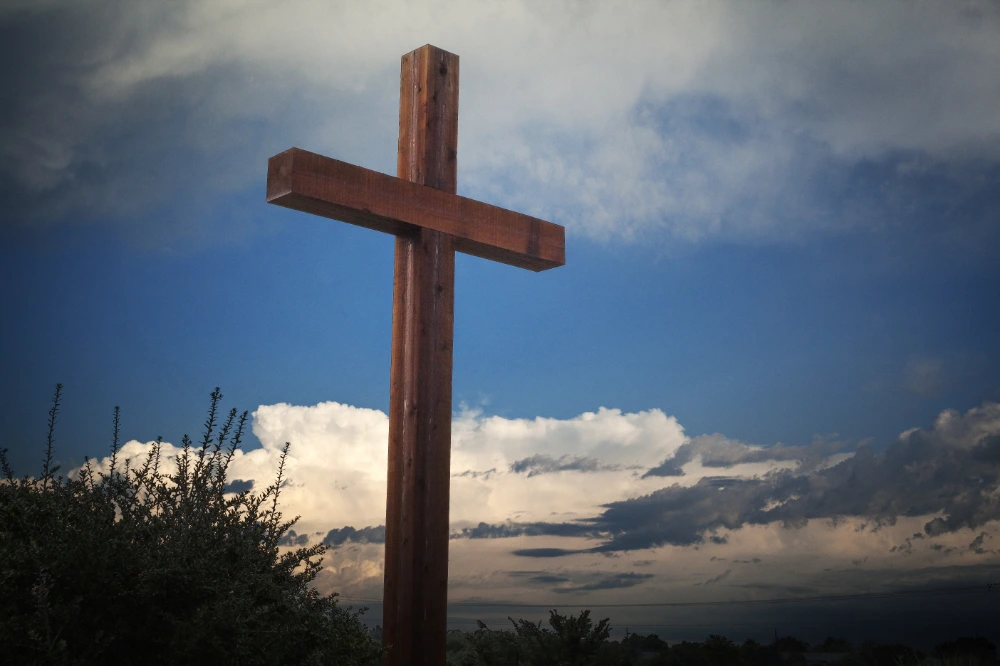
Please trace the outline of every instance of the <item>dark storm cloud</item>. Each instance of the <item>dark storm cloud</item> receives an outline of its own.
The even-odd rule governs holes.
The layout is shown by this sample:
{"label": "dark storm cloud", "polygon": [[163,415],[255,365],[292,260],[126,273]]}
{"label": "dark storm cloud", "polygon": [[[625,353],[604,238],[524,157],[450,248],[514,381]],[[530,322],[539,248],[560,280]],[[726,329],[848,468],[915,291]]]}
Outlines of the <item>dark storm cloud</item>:
{"label": "dark storm cloud", "polygon": [[170,7],[149,5],[149,12],[131,12],[124,2],[71,3],[52,11],[33,11],[4,16],[0,22],[3,61],[19,63],[4,74],[10,102],[1,105],[0,121],[5,129],[5,147],[0,153],[0,175],[12,213],[6,226],[43,226],[53,219],[102,215],[124,216],[160,203],[173,186],[182,185],[185,172],[190,176],[192,168],[184,169],[177,148],[194,137],[180,125],[181,117],[197,107],[197,100],[216,83],[206,78],[170,77],[134,90],[126,99],[118,98],[92,78],[110,60],[125,59],[142,48],[142,38],[151,25],[168,18]]}
{"label": "dark storm cloud", "polygon": [[225,492],[230,493],[238,493],[251,490],[254,486],[254,480],[248,480],[236,479],[226,484]]}
{"label": "dark storm cloud", "polygon": [[847,445],[843,442],[819,440],[808,446],[787,446],[779,444],[767,448],[750,446],[717,434],[695,437],[681,445],[672,457],[666,460],[662,464],[647,471],[644,477],[657,477],[683,476],[682,465],[697,459],[706,467],[730,467],[738,464],[777,461],[794,461],[798,463],[800,472],[811,470],[831,455],[842,451]]}
{"label": "dark storm cloud", "polygon": [[596,579],[589,582],[553,588],[553,592],[565,593],[627,588],[634,587],[654,577],[654,574],[641,574],[632,572],[603,575],[599,575]]}
{"label": "dark storm cloud", "polygon": [[[195,245],[254,233],[260,223],[252,216],[218,208],[223,197],[263,179],[267,158],[289,147],[304,125],[314,127],[330,118],[328,99],[303,102],[294,87],[295,76],[279,76],[240,57],[219,57],[197,29],[185,32],[183,25],[198,8],[190,3],[134,3],[123,0],[96,0],[89,2],[38,3],[21,11],[0,11],[0,58],[18,66],[4,68],[4,101],[0,109],[0,193],[7,210],[0,228],[3,239],[33,238],[54,226],[104,226],[139,244],[167,245],[182,238]],[[150,57],[156,49],[167,51],[163,58]],[[191,52],[181,56],[186,43]]]}
{"label": "dark storm cloud", "polygon": [[993,557],[977,562],[965,562],[961,564],[926,566],[888,566],[842,567],[827,569],[813,578],[805,588],[795,585],[770,584],[758,581],[734,583],[734,586],[775,591],[774,597],[819,595],[835,593],[839,590],[864,590],[866,594],[889,593],[903,595],[929,595],[943,590],[964,591],[975,593],[985,590],[989,582],[998,580],[1000,576],[1000,562]]}
{"label": "dark storm cloud", "polygon": [[732,569],[726,569],[721,573],[707,580],[702,583],[698,583],[695,585],[708,585],[712,584],[717,583],[725,579],[732,573]]}
{"label": "dark storm cloud", "polygon": [[[689,488],[675,484],[644,496],[608,504],[601,515],[577,523],[591,526],[596,534],[610,535],[604,543],[589,550],[596,552],[629,551],[668,544],[685,546],[724,539],[716,533],[721,528],[733,530],[749,525],[777,523],[786,528],[802,527],[810,520],[823,519],[834,523],[847,517],[861,517],[872,531],[895,523],[899,517],[943,514],[925,523],[924,534],[931,538],[965,528],[975,529],[1000,518],[1000,465],[996,451],[1000,429],[1000,404],[987,403],[964,414],[949,410],[940,415],[932,428],[907,431],[880,456],[866,445],[858,445],[854,456],[830,468],[816,469],[819,452],[840,451],[841,445],[821,443],[808,447],[783,447],[777,451],[778,460],[796,460],[789,452],[797,451],[807,462],[793,470],[776,470],[757,478],[705,477]],[[718,464],[768,460],[766,449],[747,451],[745,446],[712,438],[690,448],[692,452],[708,451],[709,459]],[[519,555],[552,557],[577,552],[551,548],[514,551]],[[972,553],[983,547],[982,541],[969,545]],[[910,546],[901,543],[896,550],[906,550]]]}
{"label": "dark storm cloud", "polygon": [[278,546],[303,546],[307,544],[309,539],[308,535],[304,534],[299,535],[293,530],[289,530],[289,532],[280,538],[278,542]]}
{"label": "dark storm cloud", "polygon": [[684,472],[682,468],[684,462],[687,462],[687,459],[680,459],[676,453],[673,457],[666,460],[658,466],[650,469],[643,476],[643,478],[652,477],[676,477],[683,476]]}
{"label": "dark storm cloud", "polygon": [[[646,632],[672,636],[674,640],[704,641],[708,633],[718,633],[739,643],[749,637],[765,645],[773,640],[775,628],[781,636],[792,636],[815,645],[830,635],[842,636],[857,645],[867,641],[886,644],[900,642],[927,650],[940,641],[981,634],[1000,644],[1000,626],[996,621],[997,589],[988,590],[987,581],[1000,581],[1000,560],[994,562],[922,568],[891,566],[870,569],[840,568],[825,570],[804,584],[737,577],[736,572],[714,587],[698,587],[700,591],[727,588],[726,599],[797,599],[795,603],[734,603],[696,607],[642,607],[629,614],[626,609],[608,608],[597,617],[609,616],[620,631],[629,625],[644,624]],[[558,572],[578,583],[592,582],[581,572]],[[828,597],[847,591],[848,598],[832,601]],[[508,614],[505,608],[496,620],[502,623]],[[542,571],[531,571],[523,575],[543,575]],[[872,595],[850,599],[863,591]]]}
{"label": "dark storm cloud", "polygon": [[923,532],[919,532],[913,534],[905,539],[903,543],[894,546],[890,548],[890,552],[898,552],[906,554],[910,554],[913,550],[914,545],[914,541],[922,540],[926,538]]}
{"label": "dark storm cloud", "polygon": [[541,574],[528,578],[528,581],[532,583],[547,585],[569,582],[569,578],[563,576],[547,574]]}
{"label": "dark storm cloud", "polygon": [[984,545],[986,539],[992,539],[993,536],[983,530],[969,545],[967,549],[977,554],[996,553],[995,550],[985,548]]}
{"label": "dark storm cloud", "polygon": [[575,523],[546,523],[542,522],[526,523],[513,523],[491,524],[480,522],[476,527],[464,528],[459,532],[451,533],[451,539],[467,538],[475,539],[506,538],[524,536],[596,537],[600,534],[590,525]]}
{"label": "dark storm cloud", "polygon": [[603,463],[599,460],[591,457],[564,455],[557,458],[544,454],[538,454],[513,462],[509,468],[512,473],[527,473],[528,478],[543,474],[565,471],[591,472],[608,471],[616,471],[620,469],[620,465],[611,465]]}
{"label": "dark storm cloud", "polygon": [[385,543],[385,525],[369,526],[359,530],[351,526],[346,526],[342,528],[330,530],[322,542],[327,545],[336,548],[348,542],[359,543],[373,543],[378,544]]}
{"label": "dark storm cloud", "polygon": [[489,480],[496,472],[496,468],[491,468],[491,469],[482,471],[472,470],[466,470],[460,473],[451,474],[452,478],[481,478],[484,480]]}
{"label": "dark storm cloud", "polygon": [[481,521],[476,527],[470,528],[464,528],[458,533],[451,533],[451,539],[462,538],[478,539],[489,538],[506,538],[527,535],[533,536],[540,533],[531,533],[528,527],[523,525],[510,523],[504,524],[491,525]]}
{"label": "dark storm cloud", "polygon": [[[532,164],[576,163],[594,186],[581,195],[579,176],[549,178],[542,187],[520,156],[492,150],[495,166],[477,177],[503,181],[542,210],[555,209],[603,239],[610,230],[638,239],[651,229],[688,241],[715,235],[731,239],[780,240],[833,229],[945,228],[971,248],[988,248],[996,237],[997,135],[994,49],[1000,14],[990,3],[976,10],[976,20],[964,20],[961,9],[889,12],[846,2],[796,7],[789,32],[785,6],[725,4],[695,21],[688,75],[697,85],[663,81],[654,71],[646,72],[648,92],[594,97],[585,105],[561,94],[559,82],[589,70],[586,57],[573,69],[529,67],[535,62],[561,63],[568,52],[589,46],[592,35],[564,16],[557,41],[538,41],[506,67],[484,67],[480,86],[509,80],[508,67],[529,71],[531,86],[553,93],[564,122],[553,124],[547,103],[525,103],[506,125],[503,142],[529,141]],[[287,40],[288,24],[254,7],[208,1],[145,3],[122,0],[18,0],[18,7],[0,6],[0,55],[4,60],[5,103],[0,106],[0,195],[7,206],[4,230],[25,233],[52,225],[107,224],[147,241],[197,234],[246,233],[250,216],[209,214],[222,192],[241,190],[261,180],[263,160],[304,138],[338,147],[343,158],[372,160],[372,143],[394,146],[395,62],[373,54],[397,47],[408,12],[396,12],[361,49],[351,40],[330,40],[320,30]],[[656,66],[662,34],[641,29],[624,49],[609,35],[601,38],[625,70]],[[359,35],[372,28],[341,3],[301,3],[285,12],[309,23],[335,25]],[[550,13],[530,10],[508,25],[515,41],[553,23]],[[652,3],[647,9],[620,14],[638,27],[680,22],[664,18],[678,10]],[[651,134],[650,148],[620,154],[623,135],[591,121],[614,118],[621,132]],[[721,59],[709,44],[734,26],[743,26],[725,38],[730,55]],[[468,23],[485,20],[491,10],[469,5]],[[135,218],[157,208],[164,219],[137,225]],[[316,69],[315,58],[324,56],[343,66]],[[843,29],[857,22],[885,40],[867,39],[869,30]],[[474,38],[472,51],[497,45]]]}
{"label": "dark storm cloud", "polygon": [[798,597],[815,596],[820,594],[821,590],[817,587],[763,582],[749,582],[747,583],[740,583],[735,586],[743,588],[763,591],[769,593],[770,598]]}
{"label": "dark storm cloud", "polygon": [[606,505],[605,512],[592,521],[596,526],[614,536],[597,550],[632,550],[667,544],[680,545],[694,545],[716,536],[711,531],[720,528],[736,529],[757,517],[760,522],[773,522],[759,510],[775,496],[787,497],[806,488],[805,479],[788,474],[772,473],[761,479],[746,479],[730,480],[726,486],[719,486],[716,479],[704,478],[692,487],[671,486],[642,497]]}
{"label": "dark storm cloud", "polygon": [[522,549],[511,551],[515,555],[526,557],[544,558],[561,557],[567,555],[575,554],[583,552],[590,552],[585,550],[573,550],[557,548],[533,548],[529,549]]}
{"label": "dark storm cloud", "polygon": [[511,571],[507,572],[509,576],[535,585],[546,586],[556,586],[551,588],[553,592],[562,593],[591,591],[628,588],[637,586],[650,579],[655,578],[654,574],[646,574],[631,572],[613,572],[581,570],[577,571],[561,571],[557,574],[541,571]]}
{"label": "dark storm cloud", "polygon": [[972,450],[972,457],[976,460],[983,463],[989,463],[995,465],[1000,464],[1000,433],[987,438]]}

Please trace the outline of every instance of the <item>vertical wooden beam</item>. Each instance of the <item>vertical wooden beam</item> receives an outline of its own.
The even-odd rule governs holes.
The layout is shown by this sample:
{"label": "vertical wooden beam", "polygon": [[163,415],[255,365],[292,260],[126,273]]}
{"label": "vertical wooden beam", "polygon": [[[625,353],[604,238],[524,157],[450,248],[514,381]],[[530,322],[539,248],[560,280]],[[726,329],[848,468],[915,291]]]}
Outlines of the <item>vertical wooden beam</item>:
{"label": "vertical wooden beam", "polygon": [[[383,615],[383,643],[388,650],[383,666],[425,665],[442,666],[445,662],[447,608],[452,360],[455,249],[452,236],[423,228],[415,233],[397,237],[395,253],[385,567]],[[402,57],[398,157],[398,177],[455,194],[457,181],[458,57],[428,44]]]}

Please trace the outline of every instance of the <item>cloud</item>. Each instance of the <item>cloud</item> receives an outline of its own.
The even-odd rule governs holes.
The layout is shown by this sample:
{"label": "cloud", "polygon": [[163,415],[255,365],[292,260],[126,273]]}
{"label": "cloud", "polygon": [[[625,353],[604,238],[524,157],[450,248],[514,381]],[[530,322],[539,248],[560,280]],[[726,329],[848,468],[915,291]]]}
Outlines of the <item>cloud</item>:
{"label": "cloud", "polygon": [[450,538],[470,538],[474,539],[489,538],[507,538],[526,535],[532,535],[532,529],[530,526],[510,524],[490,525],[484,522],[480,522],[476,527],[468,528],[463,528],[461,532],[452,534]]}
{"label": "cloud", "polygon": [[725,579],[732,573],[732,569],[727,569],[716,576],[704,581],[704,583],[699,583],[699,585],[709,585],[717,583]]}
{"label": "cloud", "polygon": [[968,550],[972,551],[977,554],[995,553],[995,550],[985,549],[984,544],[986,539],[993,539],[992,535],[984,531],[979,533],[975,539],[968,545]]}
{"label": "cloud", "polygon": [[588,525],[575,523],[549,523],[545,522],[527,523],[515,523],[511,522],[494,525],[481,522],[476,527],[464,527],[459,531],[452,533],[451,538],[455,539],[459,538],[480,539],[509,538],[521,536],[549,536],[572,537],[580,536],[589,537],[595,537],[598,533]]}
{"label": "cloud", "polygon": [[655,577],[653,574],[643,574],[631,572],[626,573],[598,574],[595,580],[586,583],[566,585],[554,588],[553,591],[560,593],[568,593],[616,589],[635,587]]}
{"label": "cloud", "polygon": [[295,547],[300,546],[305,546],[309,541],[309,535],[305,534],[297,534],[295,530],[291,528],[288,533],[281,537],[278,542],[278,546],[291,546]]}
{"label": "cloud", "polygon": [[237,493],[252,490],[255,484],[254,480],[249,480],[235,479],[227,483],[225,488],[226,492]]}
{"label": "cloud", "polygon": [[380,599],[382,595],[384,569],[383,565],[384,553],[383,545],[369,543],[348,545],[329,549],[323,559],[323,566],[315,582],[317,588],[324,593],[336,592],[366,599]]}
{"label": "cloud", "polygon": [[[837,520],[849,516],[862,518],[875,529],[894,524],[900,517],[935,516],[924,525],[924,534],[934,537],[966,529],[975,529],[1000,518],[1000,471],[995,452],[1000,446],[1000,403],[986,403],[963,414],[950,410],[941,413],[931,428],[908,430],[880,456],[865,445],[858,446],[855,455],[831,467],[774,470],[755,478],[701,478],[695,485],[685,487],[675,484],[649,494],[609,504],[600,516],[584,521],[613,536],[596,550],[633,550],[665,544],[692,545],[713,539],[716,529],[737,530],[747,525],[778,523],[790,528],[800,527],[815,519]],[[735,461],[744,459],[741,453],[728,459]],[[743,451],[726,445],[724,451]],[[780,459],[787,451],[777,451]]]}
{"label": "cloud", "polygon": [[672,457],[646,472],[644,476],[676,477],[684,475],[683,465],[697,460],[701,466],[711,468],[726,468],[745,463],[778,462],[790,462],[800,473],[828,465],[847,446],[846,442],[830,441],[818,438],[809,446],[786,446],[780,443],[769,447],[747,445],[718,434],[694,437],[681,446]]}
{"label": "cloud", "polygon": [[524,557],[547,558],[561,557],[582,552],[583,551],[558,548],[532,548],[528,549],[520,549],[512,551],[515,555]]}
{"label": "cloud", "polygon": [[369,543],[376,544],[384,544],[386,533],[384,524],[376,526],[369,526],[358,530],[351,526],[346,526],[342,528],[330,530],[321,542],[332,547],[337,547],[349,542],[363,544]]}
{"label": "cloud", "polygon": [[305,531],[325,531],[350,524],[379,525],[385,522],[385,479],[387,460],[388,419],[381,411],[349,406],[334,402],[326,402],[310,407],[291,406],[285,403],[259,407],[253,414],[252,429],[263,447],[235,458],[231,467],[233,473],[245,478],[268,478],[283,442],[292,442],[286,466],[286,477],[289,482],[282,492],[282,504],[288,514],[303,516],[299,527]]}
{"label": "cloud", "polygon": [[[458,527],[474,527],[484,522],[491,525],[513,523],[526,530],[525,525],[552,521],[554,511],[565,521],[595,514],[603,503],[632,496],[640,488],[654,489],[659,481],[638,479],[639,472],[674,452],[685,440],[683,429],[675,419],[658,410],[628,413],[613,409],[602,408],[568,419],[507,419],[474,411],[458,412],[453,421],[452,462],[452,523]],[[492,475],[474,477],[465,471],[499,470]],[[529,469],[545,473],[523,473]]]}
{"label": "cloud", "polygon": [[538,571],[508,571],[508,576],[518,581],[524,581],[530,585],[545,587],[552,591],[560,594],[631,588],[641,585],[647,581],[656,578],[654,574],[627,572],[590,571],[585,570],[575,570],[571,571],[562,571],[557,574]]}
{"label": "cloud", "polygon": [[[882,529],[905,517],[926,516],[921,532],[929,538],[980,527],[1000,518],[1000,403],[986,403],[963,414],[949,409],[941,413],[930,428],[907,430],[880,455],[864,444],[848,452],[845,443],[819,439],[807,446],[752,446],[716,435],[687,438],[678,422],[658,410],[628,414],[604,408],[569,419],[507,419],[466,410],[453,417],[452,469],[491,471],[484,475],[457,473],[451,482],[452,536],[459,539],[572,538],[583,540],[575,547],[515,548],[522,556],[547,557],[580,552],[616,552],[668,545],[723,544],[744,526],[774,524],[797,530],[811,521],[862,520],[859,529]],[[281,503],[287,515],[300,515],[299,533],[322,533],[331,545],[384,541],[387,417],[382,412],[329,402],[309,407],[281,404],[258,407],[252,426],[263,448],[234,456],[229,472],[235,487],[264,487],[272,482],[283,442],[292,442]],[[149,446],[133,441],[123,446],[120,457],[141,461]],[[667,463],[682,466],[685,474],[666,485],[658,473]],[[164,465],[170,465],[180,450],[164,444]],[[355,523],[379,527],[352,528]]]}
{"label": "cloud", "polygon": [[[460,188],[467,194],[567,224],[571,232],[602,239],[781,241],[833,230],[941,223],[937,214],[995,191],[1000,150],[1000,91],[992,83],[1000,66],[1000,10],[995,3],[742,3],[637,3],[612,7],[601,3],[490,1],[441,9],[439,1],[335,3],[195,0],[150,5],[114,0],[85,3],[53,0],[28,9],[23,2],[0,9],[3,55],[20,65],[5,74],[10,103],[1,111],[0,188],[16,213],[11,224],[27,229],[115,217],[120,231],[141,237],[210,233],[226,216],[203,214],[224,194],[260,184],[265,158],[293,144],[391,172],[395,145],[398,57],[416,47],[413,34],[463,56]],[[167,204],[173,208],[158,225],[137,225],[134,218]],[[965,211],[961,224],[987,226],[986,211]],[[172,195],[185,191],[183,206]]]}
{"label": "cloud", "polygon": [[[582,552],[618,552],[667,545],[722,544],[744,526],[774,524],[797,529],[814,520],[862,519],[861,528],[881,529],[904,517],[927,516],[921,532],[930,537],[979,528],[1000,517],[1000,404],[986,403],[963,414],[950,410],[941,413],[931,428],[909,430],[879,455],[863,444],[847,453],[843,442],[817,440],[807,446],[754,447],[717,435],[686,438],[679,424],[658,410],[629,414],[605,408],[570,419],[506,419],[468,410],[454,416],[453,466],[467,470],[491,470],[491,475],[456,475],[452,480],[452,530],[454,539],[584,538],[580,547],[513,548],[514,554],[528,557],[553,557]],[[254,414],[253,429],[264,447],[234,456],[230,469],[233,490],[267,486],[273,479],[282,442],[292,441],[281,505],[289,515],[301,515],[300,534],[320,532],[328,544],[383,543],[387,424],[384,413],[330,402],[306,408],[282,404],[260,407]],[[685,475],[666,487],[656,472],[671,463],[684,466]],[[133,441],[123,446],[120,457],[141,461],[149,446]],[[165,443],[163,464],[170,465],[180,450]],[[908,551],[912,537],[895,546]],[[983,548],[984,536],[980,538],[971,551]],[[359,531],[349,524],[370,524]],[[523,473],[540,467],[545,473]]]}
{"label": "cloud", "polygon": [[[579,536],[596,534],[594,526],[571,521],[598,513],[602,504],[656,488],[660,480],[639,478],[639,473],[675,451],[685,440],[682,426],[659,410],[629,413],[603,408],[568,419],[507,419],[471,411],[459,412],[453,417],[451,503],[451,527],[456,538],[483,539],[519,535]],[[365,539],[370,543],[381,543],[375,533],[384,529],[386,488],[388,419],[384,412],[325,401],[314,406],[295,406],[284,403],[260,406],[253,414],[252,429],[262,446],[258,450],[236,452],[228,471],[231,491],[266,487],[273,482],[283,444],[291,442],[280,506],[285,515],[302,517],[295,528],[301,534],[321,533],[333,545]],[[510,471],[515,462],[529,460],[551,460],[557,468],[535,475]],[[150,443],[128,442],[119,455],[141,463]],[[163,466],[171,466],[180,449],[169,443],[163,445]],[[99,470],[110,463],[107,458],[95,462]],[[552,522],[554,510],[561,520]]]}
{"label": "cloud", "polygon": [[557,460],[546,454],[537,454],[511,463],[509,467],[510,471],[517,473],[527,472],[528,477],[544,474],[565,471],[593,472],[600,471],[616,471],[620,468],[615,465],[604,465],[597,459],[580,456],[562,455]]}
{"label": "cloud", "polygon": [[[688,438],[679,423],[659,410],[631,413],[605,408],[566,419],[508,419],[467,410],[454,414],[451,495],[450,585],[456,598],[471,598],[489,588],[494,598],[548,603],[551,593],[578,592],[611,603],[615,589],[629,588],[636,602],[653,602],[676,591],[739,588],[764,595],[800,588],[819,594],[959,579],[967,568],[996,562],[992,539],[1000,524],[1000,404],[987,403],[966,412],[943,411],[930,426],[906,431],[883,452],[822,438],[801,446],[758,447],[715,435]],[[263,488],[273,483],[282,444],[292,442],[279,509],[287,516],[302,516],[284,542],[288,547],[324,542],[330,546],[318,585],[366,600],[381,597],[384,530],[387,417],[382,412],[328,402],[312,406],[268,405],[254,411],[253,429],[263,447],[235,454],[229,471],[234,483]],[[531,475],[510,466],[524,460],[551,462],[595,461]],[[118,459],[141,463],[150,444],[131,440],[122,448]],[[681,463],[683,476],[667,477],[643,473],[672,460]],[[495,572],[516,571],[530,560],[539,569],[513,582]],[[164,443],[162,465],[171,466],[180,449]],[[731,570],[727,577],[704,569],[711,560]],[[107,458],[94,462],[98,470],[106,471]],[[634,560],[617,556],[634,551]]]}

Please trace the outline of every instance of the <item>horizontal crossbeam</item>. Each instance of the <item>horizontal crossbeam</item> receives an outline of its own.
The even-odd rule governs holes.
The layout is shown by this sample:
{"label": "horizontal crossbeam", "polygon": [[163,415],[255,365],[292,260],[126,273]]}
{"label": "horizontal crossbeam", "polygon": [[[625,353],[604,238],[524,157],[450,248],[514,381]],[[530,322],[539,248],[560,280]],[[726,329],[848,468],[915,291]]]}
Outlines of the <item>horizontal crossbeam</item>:
{"label": "horizontal crossbeam", "polygon": [[396,235],[405,235],[422,227],[454,236],[456,250],[475,256],[539,272],[565,264],[565,238],[564,227],[546,221],[353,165],[293,147],[269,159],[266,202]]}

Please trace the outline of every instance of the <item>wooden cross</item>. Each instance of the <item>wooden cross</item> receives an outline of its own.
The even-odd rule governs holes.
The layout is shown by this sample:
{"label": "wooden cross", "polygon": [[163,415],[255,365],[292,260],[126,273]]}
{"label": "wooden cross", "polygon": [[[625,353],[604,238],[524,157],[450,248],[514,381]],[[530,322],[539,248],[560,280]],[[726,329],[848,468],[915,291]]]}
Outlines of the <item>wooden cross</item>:
{"label": "wooden cross", "polygon": [[565,264],[564,227],[456,195],[459,57],[427,44],[402,57],[397,178],[294,148],[272,157],[268,163],[267,202],[396,235],[394,277],[383,621],[383,642],[388,651],[383,665],[444,665],[447,614],[454,270],[456,251],[536,271]]}

